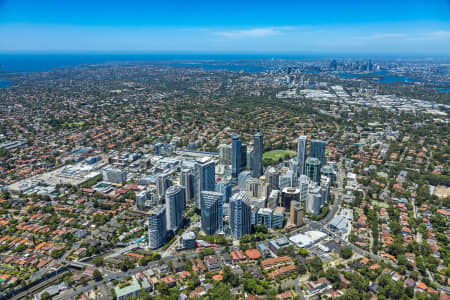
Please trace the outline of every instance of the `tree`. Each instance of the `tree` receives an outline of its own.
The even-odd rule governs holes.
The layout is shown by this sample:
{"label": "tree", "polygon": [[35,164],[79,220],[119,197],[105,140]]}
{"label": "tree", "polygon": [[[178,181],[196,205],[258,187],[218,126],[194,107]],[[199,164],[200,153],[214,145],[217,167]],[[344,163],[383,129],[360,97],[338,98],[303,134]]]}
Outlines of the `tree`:
{"label": "tree", "polygon": [[339,273],[337,269],[333,268],[329,268],[326,272],[326,278],[332,283],[334,283],[338,281],[339,279]]}
{"label": "tree", "polygon": [[307,273],[307,269],[305,264],[301,264],[301,263],[297,265],[297,270],[298,274],[305,274]]}
{"label": "tree", "polygon": [[97,257],[96,257],[92,259],[92,263],[96,265],[97,267],[102,266],[104,265],[104,261],[103,257],[99,256]]}
{"label": "tree", "polygon": [[340,253],[342,257],[342,258],[347,259],[351,258],[353,254],[353,250],[349,247],[346,247],[341,249]]}
{"label": "tree", "polygon": [[93,273],[93,278],[95,281],[99,281],[102,280],[102,274],[96,269]]}
{"label": "tree", "polygon": [[45,293],[42,293],[40,298],[43,300],[47,300],[51,298],[50,294],[47,292],[43,292]]}
{"label": "tree", "polygon": [[163,295],[169,295],[169,288],[168,284],[164,282],[160,282],[157,287],[157,290]]}
{"label": "tree", "polygon": [[357,237],[355,233],[353,232],[352,231],[349,235],[349,240],[352,244],[353,243],[357,241]]}
{"label": "tree", "polygon": [[187,289],[190,290],[194,290],[196,286],[195,287],[195,282],[192,280],[188,280],[187,283]]}
{"label": "tree", "polygon": [[304,248],[302,248],[299,250],[299,254],[305,257],[308,255],[308,250]]}
{"label": "tree", "polygon": [[345,294],[342,297],[342,299],[349,300],[358,300],[362,299],[362,294],[357,290],[353,288],[349,288],[351,289],[346,290]]}
{"label": "tree", "polygon": [[316,274],[323,269],[322,263],[321,259],[317,256],[311,260],[309,265],[308,265],[310,273]]}
{"label": "tree", "polygon": [[52,250],[50,254],[52,257],[52,258],[56,259],[61,257],[64,253],[64,249],[59,249],[61,250],[54,249],[56,250]]}
{"label": "tree", "polygon": [[220,283],[220,284],[210,290],[209,289],[208,295],[209,293],[209,299],[225,300],[229,300],[234,299],[233,295],[231,294],[231,290],[230,286]]}

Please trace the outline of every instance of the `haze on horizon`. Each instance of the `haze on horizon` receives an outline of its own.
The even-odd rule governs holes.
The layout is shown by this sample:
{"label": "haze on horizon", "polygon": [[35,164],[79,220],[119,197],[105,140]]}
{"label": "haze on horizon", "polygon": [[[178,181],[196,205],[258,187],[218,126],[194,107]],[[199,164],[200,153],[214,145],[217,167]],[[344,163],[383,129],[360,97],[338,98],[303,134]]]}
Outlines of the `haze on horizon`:
{"label": "haze on horizon", "polygon": [[40,1],[22,0],[0,0],[0,53],[94,52],[185,53],[329,53],[442,55],[447,56],[450,52],[450,1],[446,0],[374,1],[315,1],[244,1],[172,1],[165,3],[158,1],[144,1],[130,0],[125,2],[116,0],[89,1],[85,0],[69,1],[44,0]]}

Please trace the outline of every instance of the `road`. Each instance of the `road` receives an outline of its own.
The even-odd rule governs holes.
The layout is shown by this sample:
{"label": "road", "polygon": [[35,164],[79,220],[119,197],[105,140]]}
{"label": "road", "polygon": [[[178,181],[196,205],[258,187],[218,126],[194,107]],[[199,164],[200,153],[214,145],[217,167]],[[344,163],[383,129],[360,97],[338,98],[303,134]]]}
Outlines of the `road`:
{"label": "road", "polygon": [[[69,255],[70,253],[70,251],[66,251],[66,253],[61,257],[45,267],[32,274],[30,278],[30,281],[34,281],[40,278],[45,274],[49,272],[53,265],[57,265],[63,263]],[[77,249],[81,243],[82,242],[77,242],[72,249]]]}
{"label": "road", "polygon": [[40,283],[12,297],[11,296],[11,300],[20,299],[22,299],[32,294],[41,289],[50,285],[50,284],[63,277],[69,272],[65,271]]}
{"label": "road", "polygon": [[342,157],[338,164],[338,170],[337,179],[336,177],[338,187],[336,189],[335,195],[335,199],[334,203],[329,212],[325,218],[323,218],[321,222],[324,224],[328,224],[334,217],[340,207],[343,196],[343,180],[345,177],[345,173],[344,169],[342,165],[343,161]]}
{"label": "road", "polygon": [[305,295],[304,297],[303,291],[300,286],[300,278],[296,278],[295,281],[295,287],[296,291],[299,295],[301,300],[306,300]]}
{"label": "road", "polygon": [[[155,261],[150,263],[146,266],[142,266],[129,270],[125,272],[116,272],[116,273],[109,271],[104,276],[104,281],[108,282],[125,278],[132,275],[136,274],[155,267],[159,265],[159,263]],[[81,293],[84,293],[94,288],[94,286],[98,286],[101,282],[92,282],[85,286],[67,290],[54,298],[54,300],[73,299]],[[198,256],[198,252],[191,252],[193,253],[181,254],[172,256],[168,256],[161,259],[165,262],[167,262],[170,260],[175,260],[180,258],[184,256],[189,259],[190,258],[194,258]]]}

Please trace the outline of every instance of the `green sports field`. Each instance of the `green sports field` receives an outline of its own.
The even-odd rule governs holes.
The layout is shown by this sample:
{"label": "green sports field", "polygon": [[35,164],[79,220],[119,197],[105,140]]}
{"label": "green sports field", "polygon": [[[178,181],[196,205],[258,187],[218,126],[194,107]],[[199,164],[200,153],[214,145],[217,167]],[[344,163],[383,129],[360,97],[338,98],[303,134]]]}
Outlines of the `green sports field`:
{"label": "green sports field", "polygon": [[263,153],[263,160],[265,163],[265,165],[269,165],[278,163],[280,160],[285,160],[294,157],[296,154],[296,152],[289,150],[274,150]]}

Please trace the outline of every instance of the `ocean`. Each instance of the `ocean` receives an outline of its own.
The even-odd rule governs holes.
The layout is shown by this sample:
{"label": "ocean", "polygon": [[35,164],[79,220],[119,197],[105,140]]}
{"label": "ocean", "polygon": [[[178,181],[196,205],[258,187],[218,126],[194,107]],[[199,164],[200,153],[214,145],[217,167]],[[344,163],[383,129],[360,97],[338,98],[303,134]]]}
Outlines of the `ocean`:
{"label": "ocean", "polygon": [[11,83],[11,82],[0,78],[0,88],[7,88]]}
{"label": "ocean", "polygon": [[[239,55],[207,55],[181,54],[169,55],[147,54],[0,54],[0,71],[33,72],[38,72],[47,71],[54,68],[67,67],[71,67],[79,65],[87,65],[114,62],[151,62],[164,61],[167,65],[188,66],[194,66],[203,67],[206,69],[228,69],[234,71],[260,72],[265,70],[262,66],[254,65],[248,65],[241,61],[248,60],[269,59],[273,56]],[[233,64],[229,63],[233,60]]]}
{"label": "ocean", "polygon": [[[39,72],[48,71],[55,68],[72,67],[83,65],[92,65],[105,63],[124,62],[142,62],[157,63],[162,62],[164,65],[197,67],[209,70],[218,70],[243,71],[253,73],[262,72],[267,69],[262,65],[256,64],[249,64],[248,60],[266,59],[270,59],[272,56],[238,55],[205,55],[183,54],[168,55],[148,54],[0,54],[0,71],[5,74],[9,73],[26,72]],[[13,83],[2,78],[0,74],[0,88],[5,88]]]}

